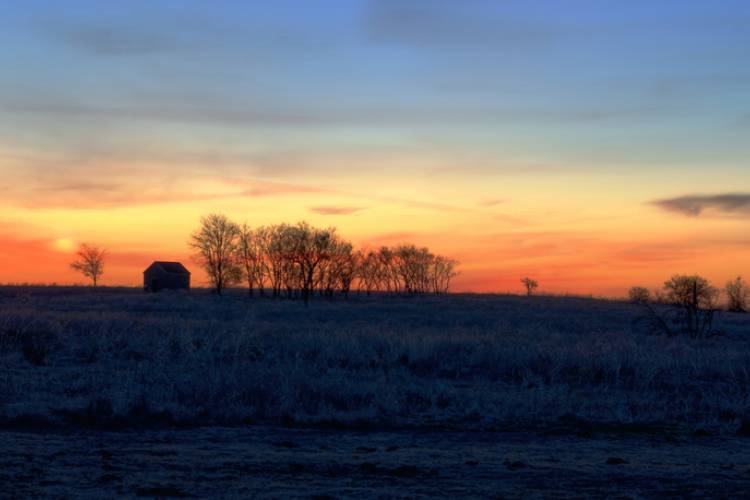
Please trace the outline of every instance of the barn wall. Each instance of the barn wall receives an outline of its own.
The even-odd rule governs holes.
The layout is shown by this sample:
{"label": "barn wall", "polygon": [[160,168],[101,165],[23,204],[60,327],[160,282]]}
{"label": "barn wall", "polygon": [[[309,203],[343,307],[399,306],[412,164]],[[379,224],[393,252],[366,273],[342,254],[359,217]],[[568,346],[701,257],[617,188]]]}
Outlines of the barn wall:
{"label": "barn wall", "polygon": [[157,279],[159,290],[170,289],[190,289],[190,275],[184,275],[172,274],[163,272],[157,268],[149,269],[144,273],[144,289],[150,289],[152,279]]}

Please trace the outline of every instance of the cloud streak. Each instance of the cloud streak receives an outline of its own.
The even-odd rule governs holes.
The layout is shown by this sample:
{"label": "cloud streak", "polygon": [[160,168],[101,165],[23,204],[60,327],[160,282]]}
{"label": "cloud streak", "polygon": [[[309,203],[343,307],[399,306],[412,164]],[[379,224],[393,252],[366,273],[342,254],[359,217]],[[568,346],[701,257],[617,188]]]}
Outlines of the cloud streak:
{"label": "cloud streak", "polygon": [[464,46],[495,47],[532,47],[552,41],[570,33],[562,27],[509,15],[509,9],[498,8],[498,4],[493,2],[466,2],[472,4],[470,9],[457,9],[454,2],[414,0],[378,0],[371,3],[367,19],[367,32],[373,40],[381,42],[394,42],[426,47]]}
{"label": "cloud streak", "polygon": [[653,201],[652,204],[666,211],[680,214],[691,217],[698,217],[708,212],[721,215],[737,215],[750,216],[750,193],[725,193],[727,194],[705,195],[690,195]]}
{"label": "cloud streak", "polygon": [[331,206],[317,206],[309,208],[311,212],[321,215],[347,215],[359,212],[364,209],[360,207]]}

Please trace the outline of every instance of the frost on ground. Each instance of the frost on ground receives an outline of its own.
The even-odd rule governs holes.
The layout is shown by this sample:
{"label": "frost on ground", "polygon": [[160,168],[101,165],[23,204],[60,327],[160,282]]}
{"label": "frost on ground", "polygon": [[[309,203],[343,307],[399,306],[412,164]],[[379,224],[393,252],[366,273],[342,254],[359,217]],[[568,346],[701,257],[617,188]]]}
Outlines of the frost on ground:
{"label": "frost on ground", "polygon": [[363,431],[268,428],[261,425],[229,428],[208,427],[185,430],[107,431],[0,432],[0,498],[135,498],[139,497],[246,498],[552,498],[744,498],[750,488],[750,454],[743,439],[735,437],[692,438],[632,435],[623,437],[559,435],[534,432]]}
{"label": "frost on ground", "polygon": [[270,425],[392,429],[398,428],[484,430],[573,428],[578,430],[607,429],[622,432],[655,428],[721,435],[750,432],[750,320],[744,315],[721,313],[716,324],[724,336],[702,341],[654,336],[638,330],[639,307],[619,302],[566,297],[457,296],[404,298],[356,296],[346,301],[315,301],[307,308],[300,302],[248,298],[239,292],[220,298],[201,291],[150,295],[127,289],[102,289],[0,288],[0,423],[5,427],[86,427],[109,428],[266,424]]}

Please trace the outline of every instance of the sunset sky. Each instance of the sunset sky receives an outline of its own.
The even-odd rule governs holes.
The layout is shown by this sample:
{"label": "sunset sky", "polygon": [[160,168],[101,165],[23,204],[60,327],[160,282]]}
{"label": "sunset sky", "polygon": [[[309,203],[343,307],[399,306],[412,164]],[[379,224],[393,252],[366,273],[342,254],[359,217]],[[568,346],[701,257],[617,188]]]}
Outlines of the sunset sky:
{"label": "sunset sky", "polygon": [[719,285],[739,274],[750,276],[750,1],[628,1],[343,1],[29,1],[4,3],[0,30],[0,282],[84,282],[67,267],[79,242],[92,242],[110,249],[103,284],[139,285],[142,271],[154,259],[184,261],[203,280],[190,259],[187,241],[202,215],[217,211],[253,225],[306,220],[316,225],[332,226],[363,247],[411,241],[462,261],[455,290],[518,291],[524,274],[536,278],[544,291],[619,296],[634,284],[656,287],[673,273],[702,273]]}

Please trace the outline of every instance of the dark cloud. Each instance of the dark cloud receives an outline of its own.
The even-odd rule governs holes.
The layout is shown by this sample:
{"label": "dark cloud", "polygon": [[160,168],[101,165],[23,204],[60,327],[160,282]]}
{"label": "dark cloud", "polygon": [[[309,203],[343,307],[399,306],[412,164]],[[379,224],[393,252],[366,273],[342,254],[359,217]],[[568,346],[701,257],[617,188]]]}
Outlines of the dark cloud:
{"label": "dark cloud", "polygon": [[653,201],[652,204],[664,210],[682,214],[688,216],[695,217],[699,216],[705,212],[714,212],[719,214],[750,215],[750,193],[727,193],[729,194],[707,195],[690,195],[667,199]]}
{"label": "dark cloud", "polygon": [[330,206],[318,206],[316,207],[311,207],[310,210],[311,212],[322,215],[346,215],[355,213],[363,210],[363,208],[357,207]]}

